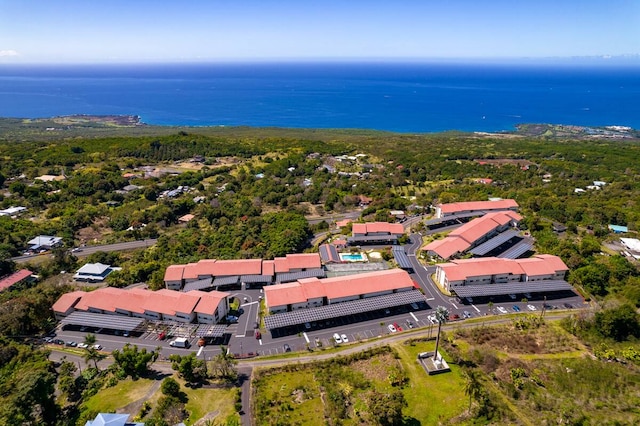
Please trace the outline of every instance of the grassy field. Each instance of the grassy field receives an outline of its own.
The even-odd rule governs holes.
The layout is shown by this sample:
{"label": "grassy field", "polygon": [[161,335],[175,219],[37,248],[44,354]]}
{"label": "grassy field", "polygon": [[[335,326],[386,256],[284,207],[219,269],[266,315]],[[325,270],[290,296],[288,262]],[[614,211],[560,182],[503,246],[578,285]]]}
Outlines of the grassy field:
{"label": "grassy field", "polygon": [[188,401],[185,408],[189,413],[189,417],[185,422],[186,425],[191,425],[209,413],[215,413],[216,420],[223,420],[235,413],[234,406],[234,389],[227,389],[223,388],[219,389],[205,388],[188,388],[183,386],[182,389],[187,395]]}
{"label": "grassy field", "polygon": [[[437,424],[443,420],[453,418],[464,412],[466,398],[463,391],[464,382],[459,368],[454,366],[451,373],[437,376],[428,376],[417,361],[417,353],[434,349],[434,341],[409,345],[399,344],[384,348],[381,352],[362,359],[334,362],[284,368],[260,374],[255,383],[255,416],[259,425],[283,424],[312,425],[319,424],[321,414],[330,425],[338,422],[345,425],[372,424],[368,407],[370,394],[374,390],[389,395],[398,390],[402,393],[408,405],[403,411],[406,424]],[[390,377],[395,375],[409,378],[403,385],[393,386]],[[340,401],[339,408],[346,407],[342,413],[331,406],[334,400]]]}
{"label": "grassy field", "polygon": [[134,380],[128,379],[118,382],[117,385],[102,390],[87,400],[84,404],[86,411],[99,412],[112,412],[140,399],[148,393],[153,387],[156,381],[151,379],[142,379]]}

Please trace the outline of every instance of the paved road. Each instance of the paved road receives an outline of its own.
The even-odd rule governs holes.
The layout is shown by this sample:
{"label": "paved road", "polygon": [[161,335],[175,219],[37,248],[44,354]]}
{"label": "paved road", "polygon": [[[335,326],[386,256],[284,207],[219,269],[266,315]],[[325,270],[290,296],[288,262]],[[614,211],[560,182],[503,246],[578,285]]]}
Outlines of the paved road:
{"label": "paved road", "polygon": [[[87,246],[83,247],[78,250],[73,252],[76,257],[85,257],[91,254],[101,251],[106,252],[130,250],[144,248],[152,246],[157,243],[157,239],[148,239],[144,240],[139,240],[135,241],[103,245]],[[19,256],[11,259],[18,263],[28,262],[28,261],[38,257],[40,255],[36,254],[36,255]]]}

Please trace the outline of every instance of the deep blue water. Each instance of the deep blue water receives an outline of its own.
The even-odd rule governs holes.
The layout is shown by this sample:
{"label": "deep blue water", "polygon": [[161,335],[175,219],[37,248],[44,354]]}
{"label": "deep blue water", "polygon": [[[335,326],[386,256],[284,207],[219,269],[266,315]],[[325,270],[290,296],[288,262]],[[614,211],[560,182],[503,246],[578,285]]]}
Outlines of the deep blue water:
{"label": "deep blue water", "polygon": [[0,66],[0,116],[32,118],[74,114],[138,114],[147,124],[200,126],[217,125],[234,125],[321,128],[359,128],[409,132],[432,132],[449,130],[480,131],[512,130],[517,123],[557,123],[589,126],[622,125],[640,128],[640,67],[562,66],[451,64],[372,64],[289,63],[285,64],[237,64],[114,66]]}

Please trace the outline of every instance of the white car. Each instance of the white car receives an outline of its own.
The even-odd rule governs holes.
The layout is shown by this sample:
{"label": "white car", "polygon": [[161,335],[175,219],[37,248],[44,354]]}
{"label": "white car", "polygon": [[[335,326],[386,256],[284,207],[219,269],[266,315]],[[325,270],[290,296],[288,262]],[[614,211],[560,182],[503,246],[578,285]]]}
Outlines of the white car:
{"label": "white car", "polygon": [[333,338],[337,344],[342,343],[342,339],[340,335],[337,333],[336,332],[333,336]]}
{"label": "white car", "polygon": [[391,333],[395,333],[397,331],[394,325],[389,323],[388,328],[390,332]]}
{"label": "white car", "polygon": [[341,338],[344,343],[348,343],[349,341],[349,340],[346,334],[341,334]]}
{"label": "white car", "polygon": [[537,310],[535,306],[530,304],[529,305],[528,303],[527,308],[532,311],[536,311]]}
{"label": "white car", "polygon": [[509,299],[516,300],[516,298],[517,298],[515,294],[509,294],[508,296],[511,298]]}
{"label": "white car", "polygon": [[498,306],[497,309],[500,313],[505,314],[509,313],[508,312],[504,307],[500,306]]}
{"label": "white car", "polygon": [[88,346],[86,343],[80,343],[76,346],[79,348],[85,349],[89,347]]}
{"label": "white car", "polygon": [[438,321],[437,320],[436,316],[432,314],[433,315],[430,315],[426,318],[433,324],[437,324]]}
{"label": "white car", "polygon": [[94,346],[93,344],[93,348],[96,350],[101,350],[102,348],[103,347],[99,344],[95,344]]}

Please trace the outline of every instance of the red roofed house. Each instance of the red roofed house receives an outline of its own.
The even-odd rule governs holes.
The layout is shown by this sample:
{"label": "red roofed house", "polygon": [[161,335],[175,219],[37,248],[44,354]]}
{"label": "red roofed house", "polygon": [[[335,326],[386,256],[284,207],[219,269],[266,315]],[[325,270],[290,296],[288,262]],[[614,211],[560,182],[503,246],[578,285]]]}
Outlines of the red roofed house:
{"label": "red roofed house", "polygon": [[26,269],[22,269],[0,279],[0,292],[5,290],[16,284],[27,281],[31,278],[33,273]]}
{"label": "red roofed house", "polygon": [[407,272],[400,269],[394,269],[325,279],[311,278],[301,279],[296,282],[265,287],[265,300],[268,310],[272,313],[283,312],[326,305],[388,294],[397,292],[410,290],[414,288],[414,284]]}
{"label": "red roofed house", "polygon": [[75,311],[75,307],[82,297],[88,293],[81,291],[73,291],[75,292],[66,293],[61,296],[54,304],[52,307],[56,320],[60,320]]}
{"label": "red roofed house", "polygon": [[205,292],[195,290],[187,293],[201,297],[195,309],[197,323],[202,324],[216,324],[222,319],[226,317],[229,310],[229,303],[228,299],[229,293],[215,291]]}
{"label": "red roofed house", "polygon": [[485,201],[476,201],[442,204],[436,207],[436,217],[440,218],[457,214],[479,212],[485,212],[505,210],[517,211],[519,206],[515,200],[511,199],[503,199],[505,200]]}
{"label": "red roofed house", "polygon": [[436,282],[449,292],[459,286],[484,285],[517,282],[529,282],[545,280],[563,280],[569,269],[559,257],[551,255],[537,255],[532,258],[522,259],[487,258],[454,260],[449,263],[439,264],[436,269]]}
{"label": "red roofed house", "polygon": [[171,265],[165,270],[164,281],[165,285],[167,289],[176,290],[181,290],[183,283],[183,274],[185,270],[185,265]]}

